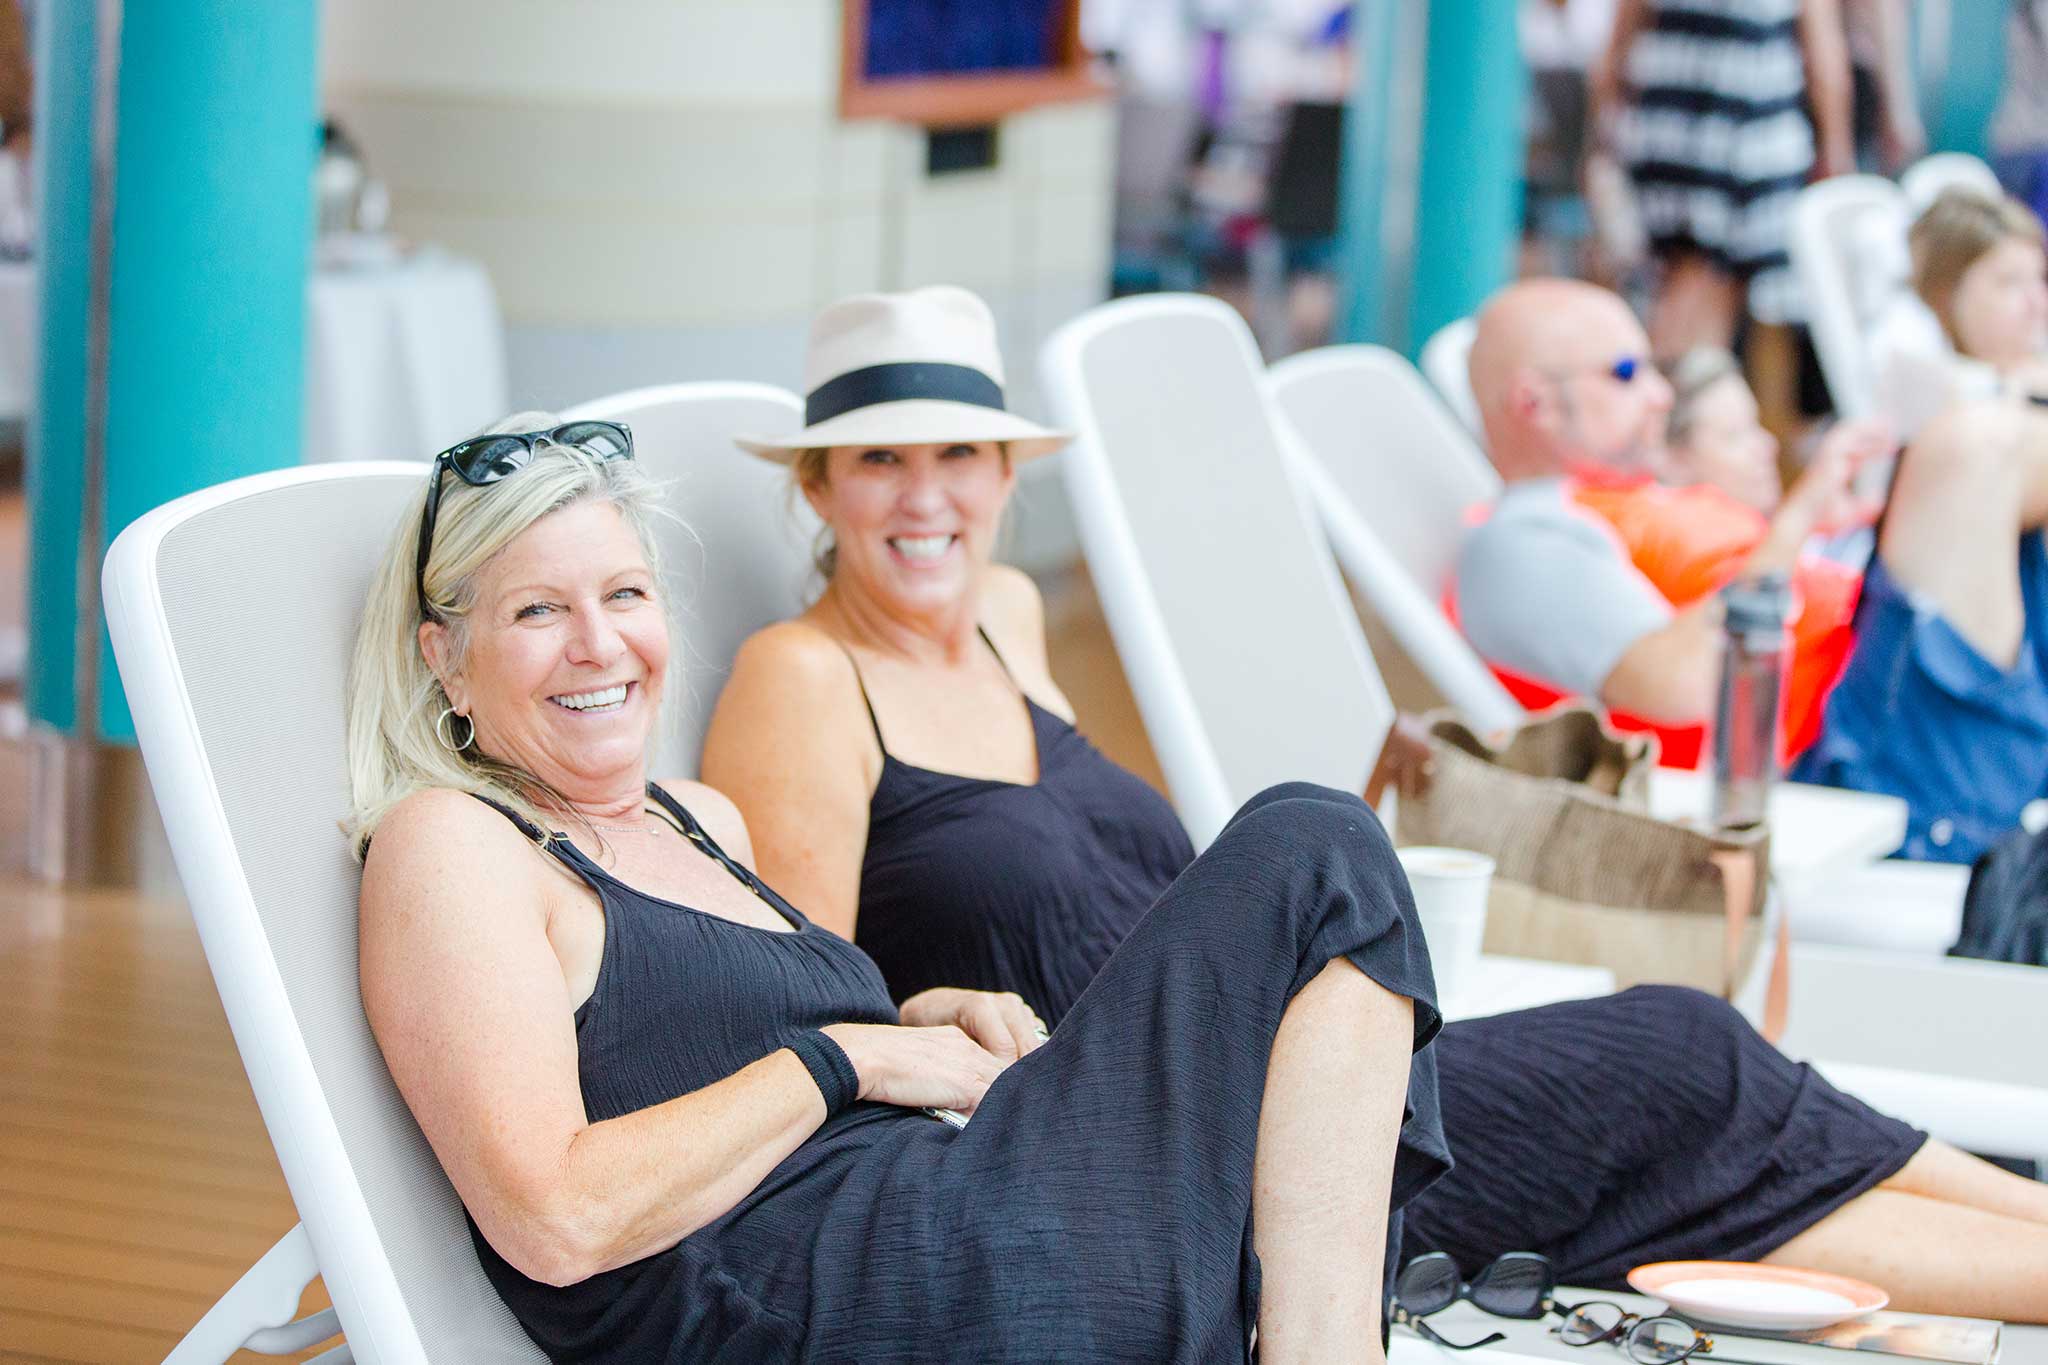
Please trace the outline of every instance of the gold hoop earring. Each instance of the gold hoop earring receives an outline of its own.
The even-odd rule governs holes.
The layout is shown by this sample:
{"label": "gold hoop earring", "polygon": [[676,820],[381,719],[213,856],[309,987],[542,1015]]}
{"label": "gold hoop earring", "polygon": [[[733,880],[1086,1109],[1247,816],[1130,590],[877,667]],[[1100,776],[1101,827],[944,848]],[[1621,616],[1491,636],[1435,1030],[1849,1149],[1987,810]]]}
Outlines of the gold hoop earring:
{"label": "gold hoop earring", "polygon": [[[470,748],[475,739],[475,724],[470,717],[457,713],[451,705],[442,711],[437,718],[434,727],[436,738],[444,749],[458,754]],[[453,741],[453,726],[449,722],[451,715],[468,723],[468,729],[460,744]]]}

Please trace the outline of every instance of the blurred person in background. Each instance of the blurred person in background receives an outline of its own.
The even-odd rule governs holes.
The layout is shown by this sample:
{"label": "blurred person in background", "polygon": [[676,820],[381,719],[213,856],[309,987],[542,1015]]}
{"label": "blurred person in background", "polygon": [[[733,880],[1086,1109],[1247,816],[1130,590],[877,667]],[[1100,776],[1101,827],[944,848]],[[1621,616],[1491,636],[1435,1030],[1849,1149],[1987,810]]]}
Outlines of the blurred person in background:
{"label": "blurred person in background", "polygon": [[1992,122],[1991,137],[1996,172],[2007,190],[2029,206],[2039,219],[2048,220],[2048,0],[2008,0],[2010,7],[2006,23],[2006,72],[2001,99]]}
{"label": "blurred person in background", "polygon": [[1784,493],[1778,467],[1779,441],[1761,424],[1758,406],[1733,354],[1719,347],[1698,347],[1686,353],[1670,369],[1669,380],[1674,394],[1668,422],[1669,482],[1681,485],[1710,485],[1743,505],[1767,515],[1776,508]]}
{"label": "blurred person in background", "polygon": [[1786,688],[1785,734],[1798,779],[1897,795],[1909,804],[1905,857],[1968,863],[2013,826],[2026,803],[2048,794],[2048,546],[2048,411],[2008,400],[1953,405],[1931,420],[1902,456],[1873,558],[1859,581],[1804,551],[1853,498],[1858,468],[1888,451],[1888,441],[1828,439],[1768,517],[1710,487],[1678,486],[1666,437],[1673,388],[1647,360],[1647,336],[1620,298],[1579,281],[1536,280],[1509,286],[1484,309],[1469,364],[1491,458],[1508,486],[1460,550],[1455,589],[1458,619],[1475,648],[1492,663],[1664,726],[1697,726],[1712,717],[1722,642],[1718,589],[1740,576],[1786,570],[1799,595]]}
{"label": "blurred person in background", "polygon": [[1994,198],[1961,187],[1945,191],[1921,214],[1909,231],[1913,287],[1937,319],[1959,358],[1989,368],[1988,387],[2010,386],[2028,393],[2048,394],[2048,233],[2029,207],[2015,198]]}
{"label": "blurred person in background", "polygon": [[1765,324],[1796,323],[1802,315],[1788,260],[1786,238],[1791,200],[1806,182],[1854,170],[1849,63],[1839,0],[1620,0],[1609,44],[1588,75],[1594,128],[1612,140],[1634,181],[1650,242],[1666,271],[1648,327],[1654,354],[1670,358],[1700,344],[1732,346],[1743,313]]}
{"label": "blurred person in background", "polygon": [[1857,164],[1863,170],[1894,175],[1925,153],[1928,141],[1919,110],[1913,73],[1907,0],[1841,0],[1851,66],[1853,138]]}

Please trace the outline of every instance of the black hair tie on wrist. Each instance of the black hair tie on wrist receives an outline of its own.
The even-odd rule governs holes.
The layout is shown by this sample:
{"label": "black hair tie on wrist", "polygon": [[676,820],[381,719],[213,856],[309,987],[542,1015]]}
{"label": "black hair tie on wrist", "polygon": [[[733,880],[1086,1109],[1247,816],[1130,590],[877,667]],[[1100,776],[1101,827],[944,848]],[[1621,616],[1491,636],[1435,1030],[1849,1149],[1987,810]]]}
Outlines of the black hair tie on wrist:
{"label": "black hair tie on wrist", "polygon": [[793,1037],[785,1044],[803,1063],[818,1086],[826,1105],[828,1119],[854,1102],[859,1095],[859,1078],[856,1070],[841,1046],[822,1031],[813,1030]]}

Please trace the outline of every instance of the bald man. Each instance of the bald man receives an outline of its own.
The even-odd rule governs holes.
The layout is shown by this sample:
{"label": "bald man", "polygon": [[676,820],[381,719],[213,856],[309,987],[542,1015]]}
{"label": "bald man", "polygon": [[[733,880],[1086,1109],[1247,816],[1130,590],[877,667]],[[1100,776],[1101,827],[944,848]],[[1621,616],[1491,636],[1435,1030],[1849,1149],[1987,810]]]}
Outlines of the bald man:
{"label": "bald man", "polygon": [[1678,486],[1663,434],[1672,391],[1650,362],[1644,329],[1617,296],[1578,281],[1534,280],[1508,287],[1483,310],[1469,365],[1492,459],[1507,485],[1498,504],[1460,550],[1455,596],[1461,626],[1484,657],[1510,671],[1662,726],[1698,725],[1712,716],[1721,643],[1718,589],[1736,578],[1773,569],[1792,573],[1798,592],[1785,722],[1802,778],[1900,795],[1909,803],[1909,856],[1967,862],[2016,823],[2021,806],[2048,793],[2048,554],[2038,530],[2048,518],[2048,415],[2015,402],[1953,409],[1926,427],[1902,460],[1874,562],[1863,577],[1801,556],[1802,547],[1852,502],[1851,479],[1872,446],[1852,430],[1827,441],[1769,519],[1711,488]]}

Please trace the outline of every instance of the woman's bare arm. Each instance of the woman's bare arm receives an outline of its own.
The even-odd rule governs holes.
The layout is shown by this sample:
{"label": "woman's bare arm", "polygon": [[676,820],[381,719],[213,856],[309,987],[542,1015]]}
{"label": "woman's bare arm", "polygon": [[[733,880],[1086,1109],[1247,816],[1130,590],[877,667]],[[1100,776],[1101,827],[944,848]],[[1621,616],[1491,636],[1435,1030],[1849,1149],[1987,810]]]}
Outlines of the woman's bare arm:
{"label": "woman's bare arm", "polygon": [[491,1244],[526,1276],[554,1284],[571,1283],[664,1249],[733,1207],[822,1123],[827,1110],[817,1085],[795,1054],[781,1050],[700,1091],[621,1118],[590,1124],[582,1104],[572,1005],[547,935],[551,875],[529,840],[499,815],[464,795],[436,790],[412,797],[380,825],[365,866],[359,928],[362,992],[370,1023],[394,1078],[461,1197]]}
{"label": "woman's bare arm", "polygon": [[1807,78],[1808,99],[1812,109],[1816,139],[1816,179],[1848,173],[1855,169],[1853,133],[1851,123],[1851,77],[1848,51],[1839,0],[1804,0],[1798,22]]}
{"label": "woman's bare arm", "polygon": [[806,623],[786,622],[758,633],[741,646],[706,736],[701,766],[705,781],[733,800],[751,832],[760,877],[812,920],[846,938],[854,936],[871,798],[882,762],[850,662],[834,642]]}

